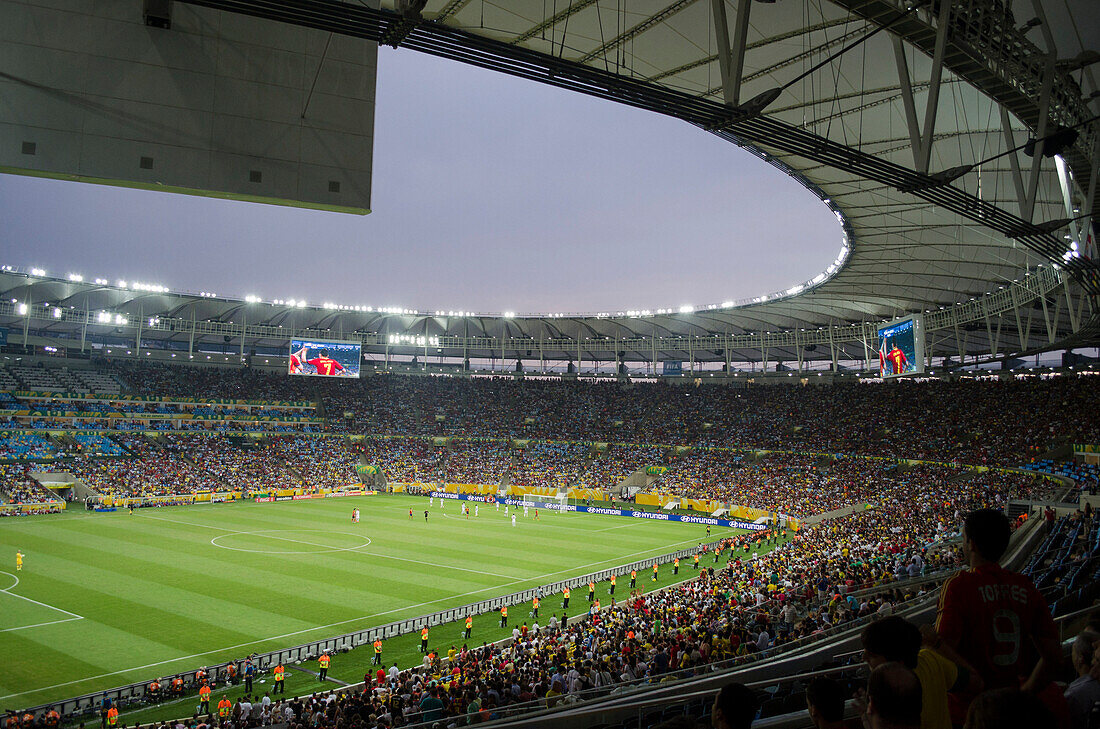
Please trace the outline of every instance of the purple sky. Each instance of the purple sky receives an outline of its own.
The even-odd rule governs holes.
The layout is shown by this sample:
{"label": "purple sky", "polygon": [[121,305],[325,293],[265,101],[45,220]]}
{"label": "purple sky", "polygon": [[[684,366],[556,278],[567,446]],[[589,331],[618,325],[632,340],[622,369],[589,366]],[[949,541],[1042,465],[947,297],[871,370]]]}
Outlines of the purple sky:
{"label": "purple sky", "polygon": [[3,264],[44,267],[49,273],[157,282],[176,289],[347,304],[479,311],[598,311],[713,303],[785,289],[826,269],[842,246],[837,219],[810,192],[769,165],[715,137],[679,121],[406,50],[380,50],[371,215],[355,216],[0,174],[0,224],[3,230]]}

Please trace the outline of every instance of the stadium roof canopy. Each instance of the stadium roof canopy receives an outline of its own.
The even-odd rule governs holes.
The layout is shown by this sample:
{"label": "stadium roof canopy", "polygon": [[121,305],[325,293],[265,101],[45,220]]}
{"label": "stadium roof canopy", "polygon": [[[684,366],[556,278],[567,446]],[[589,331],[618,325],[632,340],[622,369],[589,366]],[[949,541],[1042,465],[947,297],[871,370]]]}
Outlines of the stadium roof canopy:
{"label": "stadium roof canopy", "polygon": [[[859,358],[871,323],[924,312],[936,354],[1013,354],[1096,342],[1099,284],[1090,214],[1096,201],[1100,140],[1093,61],[1100,33],[1073,34],[1074,15],[1047,17],[1040,2],[1015,2],[1016,14],[1000,0],[860,0],[753,2],[746,0],[552,0],[385,2],[378,9],[332,0],[183,0],[194,5],[256,17],[256,33],[272,22],[287,22],[458,60],[682,119],[750,150],[810,188],[838,217],[835,264],[819,276],[777,293],[749,292],[743,300],[697,304],[690,310],[472,314],[441,311],[366,311],[315,302],[254,302],[55,279],[13,270],[0,275],[6,303],[0,305],[0,321],[18,327],[19,303],[47,301],[90,313],[109,311],[146,321],[152,336],[167,321],[180,337],[190,321],[222,325],[196,334],[234,336],[247,323],[249,341],[274,344],[289,330],[309,329],[362,338],[368,346],[437,345],[469,355],[537,349],[586,359],[611,350],[648,358],[748,359]],[[758,246],[785,256],[785,220],[775,220],[775,235]],[[52,326],[84,325],[75,314],[61,316]],[[731,219],[730,243],[743,244]]]}

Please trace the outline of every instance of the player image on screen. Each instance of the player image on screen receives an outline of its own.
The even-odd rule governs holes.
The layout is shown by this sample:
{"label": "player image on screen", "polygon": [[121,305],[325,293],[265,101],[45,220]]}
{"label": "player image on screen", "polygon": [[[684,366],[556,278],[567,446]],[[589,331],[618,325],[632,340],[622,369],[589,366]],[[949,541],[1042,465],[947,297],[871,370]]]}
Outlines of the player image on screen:
{"label": "player image on screen", "polygon": [[912,316],[879,327],[877,331],[879,343],[878,353],[880,377],[886,378],[918,374],[923,371],[923,337],[920,317]]}
{"label": "player image on screen", "polygon": [[327,349],[321,349],[318,356],[314,358],[306,360],[306,363],[312,366],[318,375],[332,376],[341,372],[345,369],[339,362],[329,357],[329,353]]}
{"label": "player image on screen", "polygon": [[303,374],[303,363],[306,357],[307,351],[307,347],[303,347],[296,352],[292,352],[289,357],[289,374]]}
{"label": "player image on screen", "polygon": [[885,359],[889,363],[891,370],[891,374],[901,374],[905,372],[908,365],[908,359],[903,351],[895,343],[885,355]]}
{"label": "player image on screen", "polygon": [[360,343],[328,341],[302,341],[296,340],[291,342],[288,358],[288,374],[301,376],[344,377],[359,377],[361,347]]}

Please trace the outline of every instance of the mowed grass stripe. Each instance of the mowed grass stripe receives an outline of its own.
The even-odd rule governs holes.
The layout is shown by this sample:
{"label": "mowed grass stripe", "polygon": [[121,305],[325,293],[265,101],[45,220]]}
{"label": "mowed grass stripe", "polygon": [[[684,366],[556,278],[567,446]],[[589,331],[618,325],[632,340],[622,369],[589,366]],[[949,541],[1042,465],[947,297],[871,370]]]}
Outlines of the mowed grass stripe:
{"label": "mowed grass stripe", "polygon": [[[61,659],[18,680],[5,680],[2,698],[24,705],[81,693],[89,685],[97,689],[236,657],[252,650],[274,649],[455,606],[682,547],[705,538],[705,527],[659,522],[629,523],[617,518],[543,513],[539,523],[520,517],[514,529],[507,511],[484,508],[477,519],[442,519],[443,514],[458,517],[458,504],[452,501],[441,514],[436,506],[426,526],[422,518],[426,500],[409,497],[353,497],[339,500],[169,508],[137,512],[45,518],[29,517],[14,530],[0,523],[0,549],[22,547],[36,570],[57,571],[58,593],[40,599],[88,616],[95,622],[85,644],[74,651],[83,661],[79,667]],[[360,551],[418,560],[406,562],[351,551],[308,555],[268,555],[228,551],[209,544],[211,536],[266,529],[363,532],[373,543]],[[89,578],[121,586],[135,597],[119,612],[110,592],[78,589]],[[30,643],[42,650],[56,649],[60,632],[50,626]],[[363,510],[363,523],[352,525],[348,516],[353,505]],[[203,605],[178,616],[183,600]],[[121,643],[119,650],[98,651],[104,641]],[[188,525],[143,518],[143,514],[193,523]],[[69,559],[44,561],[52,548]],[[14,644],[0,633],[0,653]],[[448,566],[470,567],[490,574],[459,571]],[[595,537],[586,540],[581,533],[588,524]],[[141,630],[116,635],[130,623]],[[103,669],[95,673],[83,663]],[[408,519],[409,504],[416,518]]]}
{"label": "mowed grass stripe", "polygon": [[[101,540],[104,548],[85,546],[82,551],[84,562],[44,557],[43,566],[49,575],[66,580],[74,586],[89,584],[98,586],[106,592],[124,595],[141,595],[148,607],[183,617],[217,613],[226,610],[239,613],[241,619],[263,621],[272,616],[268,606],[285,604],[286,590],[260,586],[243,573],[232,575],[227,570],[217,577],[209,570],[194,571],[186,568],[190,560],[180,563],[179,555],[165,555],[171,559],[150,559],[147,553],[137,557],[120,539]],[[310,609],[328,607],[329,603],[320,598],[310,598],[326,587],[323,581],[312,582],[315,589],[298,596],[296,602]],[[89,562],[103,567],[88,566]],[[278,575],[272,574],[272,583]]]}

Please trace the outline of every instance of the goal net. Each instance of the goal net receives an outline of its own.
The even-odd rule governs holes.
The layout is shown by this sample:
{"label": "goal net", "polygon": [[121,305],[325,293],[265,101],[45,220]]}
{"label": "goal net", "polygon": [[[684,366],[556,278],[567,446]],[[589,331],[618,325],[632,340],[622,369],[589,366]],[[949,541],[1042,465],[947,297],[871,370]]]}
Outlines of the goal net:
{"label": "goal net", "polygon": [[532,494],[524,494],[521,501],[527,506],[535,507],[535,505],[540,503],[545,504],[552,510],[561,511],[563,507],[568,506],[568,497],[564,495],[549,496]]}

